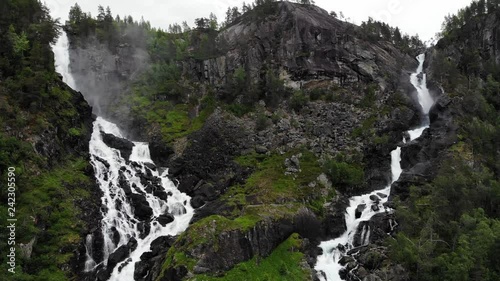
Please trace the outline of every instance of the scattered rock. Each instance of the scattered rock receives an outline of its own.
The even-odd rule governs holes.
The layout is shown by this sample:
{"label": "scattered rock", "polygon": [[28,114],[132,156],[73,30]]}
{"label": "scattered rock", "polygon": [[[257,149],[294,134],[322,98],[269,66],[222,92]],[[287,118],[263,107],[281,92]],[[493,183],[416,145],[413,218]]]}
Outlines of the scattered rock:
{"label": "scattered rock", "polygon": [[266,147],[259,145],[255,147],[255,151],[259,154],[265,154],[269,151],[268,150]]}

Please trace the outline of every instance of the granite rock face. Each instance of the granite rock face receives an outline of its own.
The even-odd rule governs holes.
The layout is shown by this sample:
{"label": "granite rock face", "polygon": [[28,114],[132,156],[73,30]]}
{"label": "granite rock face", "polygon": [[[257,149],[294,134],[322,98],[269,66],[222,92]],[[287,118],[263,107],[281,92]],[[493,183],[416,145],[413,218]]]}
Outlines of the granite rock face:
{"label": "granite rock face", "polygon": [[[374,82],[380,85],[382,89],[390,87],[398,79],[399,73],[406,64],[411,61],[411,57],[401,54],[391,43],[370,43],[359,39],[359,27],[339,20],[331,16],[324,10],[318,7],[310,5],[299,5],[287,2],[280,2],[276,8],[276,13],[261,20],[255,20],[244,16],[219,34],[217,47],[223,51],[224,55],[205,61],[191,64],[186,66],[187,71],[205,69],[211,84],[220,85],[224,84],[229,74],[242,65],[253,81],[258,81],[261,76],[261,70],[270,64],[281,70],[281,77],[285,79],[288,85],[299,89],[307,80],[316,79],[330,79],[341,85],[361,82]],[[204,72],[198,70],[199,78],[203,77]],[[397,74],[391,78],[387,77],[386,73]]]}

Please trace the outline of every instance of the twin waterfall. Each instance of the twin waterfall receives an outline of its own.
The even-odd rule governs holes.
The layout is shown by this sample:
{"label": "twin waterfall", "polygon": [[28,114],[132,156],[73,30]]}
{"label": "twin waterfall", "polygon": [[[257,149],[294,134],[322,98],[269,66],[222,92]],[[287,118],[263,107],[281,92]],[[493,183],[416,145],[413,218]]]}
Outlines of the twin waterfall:
{"label": "twin waterfall", "polygon": [[[126,252],[126,257],[114,264],[109,281],[121,281],[134,280],[135,263],[140,261],[141,255],[149,251],[151,243],[159,237],[179,234],[187,228],[194,212],[190,204],[190,197],[180,192],[174,184],[167,176],[168,169],[157,167],[150,158],[148,143],[133,142],[132,152],[128,157],[119,150],[108,146],[103,140],[103,135],[124,139],[123,135],[117,125],[98,117],[93,126],[93,131],[90,142],[91,162],[94,168],[96,178],[103,195],[101,211],[102,219],[101,225],[103,241],[102,258],[99,263],[94,262],[93,245],[93,237],[90,233],[86,238],[86,256],[85,271],[89,272],[106,268],[110,259],[114,252]],[[69,70],[69,61],[68,39],[64,31],[53,48],[55,56],[57,71],[62,74],[65,82],[75,90],[75,82]]]}
{"label": "twin waterfall", "polygon": [[[391,152],[391,171],[392,177],[391,184],[384,189],[375,191],[371,193],[350,198],[349,203],[349,207],[346,209],[345,218],[347,229],[340,237],[329,241],[324,241],[320,245],[324,253],[317,258],[317,262],[315,268],[318,273],[318,278],[323,281],[335,281],[342,280],[339,271],[345,267],[340,264],[341,258],[346,255],[348,251],[354,248],[354,238],[358,230],[360,223],[368,221],[376,214],[386,212],[391,212],[392,210],[384,206],[388,199],[391,191],[391,185],[398,180],[402,172],[400,163],[401,159],[401,147],[398,147]],[[421,54],[417,58],[419,65],[415,73],[412,74],[410,78],[412,85],[416,88],[419,102],[425,115],[425,119],[419,128],[408,131],[410,137],[409,141],[412,141],[420,137],[425,129],[429,127],[429,119],[428,114],[434,102],[427,88],[426,81],[426,74],[422,72],[425,59],[425,54]],[[369,242],[370,229],[364,225],[361,235],[362,244],[365,245]],[[365,206],[360,215],[358,206]],[[406,143],[406,138],[402,141]]]}
{"label": "twin waterfall", "polygon": [[[179,234],[187,228],[194,212],[190,204],[190,197],[180,192],[167,176],[167,170],[156,166],[151,159],[147,143],[133,142],[132,151],[128,157],[119,150],[108,146],[103,139],[103,135],[125,139],[117,125],[98,117],[94,124],[90,144],[91,162],[93,166],[98,184],[103,194],[101,211],[102,217],[101,227],[103,240],[102,257],[98,263],[94,259],[93,235],[89,234],[86,238],[86,258],[85,271],[90,272],[107,267],[111,257],[117,251],[127,251],[126,257],[114,263],[108,281],[121,281],[134,280],[135,266],[143,254],[149,251],[152,242],[160,237]],[[368,221],[376,214],[393,211],[384,206],[390,195],[392,183],[398,180],[402,172],[401,165],[401,147],[397,147],[391,154],[391,164],[392,182],[386,187],[368,194],[352,197],[346,210],[345,219],[347,229],[340,237],[320,244],[324,254],[318,256],[315,268],[318,273],[318,278],[325,281],[333,281],[342,280],[339,273],[343,268],[339,261],[354,247],[354,238],[362,222]],[[417,139],[429,125],[428,113],[434,102],[426,86],[426,76],[423,70],[425,55],[423,54],[417,57],[419,65],[415,73],[411,75],[411,82],[418,92],[418,100],[426,117],[420,127],[408,132],[410,141]],[[68,39],[64,31],[53,49],[55,54],[56,68],[68,85],[75,89],[75,82],[69,70]],[[361,244],[369,244],[370,228],[365,225],[361,230]],[[143,210],[137,210],[140,205]],[[359,206],[366,206],[360,210]]]}

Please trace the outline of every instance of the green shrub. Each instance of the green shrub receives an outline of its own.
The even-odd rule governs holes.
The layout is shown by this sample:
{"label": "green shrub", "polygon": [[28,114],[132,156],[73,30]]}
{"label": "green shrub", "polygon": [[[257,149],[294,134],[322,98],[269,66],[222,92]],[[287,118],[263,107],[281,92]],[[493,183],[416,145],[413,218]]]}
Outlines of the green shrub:
{"label": "green shrub", "polygon": [[307,96],[301,91],[296,91],[290,100],[290,106],[293,110],[297,112],[301,110],[308,102],[309,100]]}
{"label": "green shrub", "polygon": [[263,113],[258,113],[256,117],[256,129],[257,131],[261,131],[267,128],[270,124],[270,119]]}
{"label": "green shrub", "polygon": [[253,111],[254,109],[254,107],[249,105],[241,104],[231,104],[227,106],[227,110],[232,113],[236,116],[238,117],[242,117],[248,113]]}
{"label": "green shrub", "polygon": [[338,162],[334,160],[330,160],[325,163],[324,167],[325,175],[326,173],[334,185],[345,188],[345,187],[362,185],[364,177],[364,173],[362,169],[354,165],[344,162]]}

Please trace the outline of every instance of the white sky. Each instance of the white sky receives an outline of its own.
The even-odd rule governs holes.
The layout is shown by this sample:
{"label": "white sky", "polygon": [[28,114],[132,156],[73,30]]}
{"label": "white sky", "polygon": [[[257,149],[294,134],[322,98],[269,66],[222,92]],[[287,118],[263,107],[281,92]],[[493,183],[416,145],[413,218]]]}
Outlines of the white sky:
{"label": "white sky", "polygon": [[[434,36],[440,29],[445,16],[458,10],[470,4],[472,0],[316,0],[316,5],[328,11],[342,11],[346,18],[350,18],[354,22],[359,24],[370,16],[388,23],[393,26],[399,26],[402,31],[411,35],[419,34],[422,40],[427,40]],[[152,26],[166,28],[171,23],[187,21],[190,26],[194,26],[194,19],[200,17],[207,17],[213,11],[221,22],[225,17],[225,12],[229,6],[241,6],[243,0],[43,0],[51,10],[52,15],[63,20],[67,19],[70,6],[78,2],[84,11],[90,11],[94,17],[97,13],[97,8],[99,4],[110,7],[113,15],[130,15],[138,21],[142,16],[151,22]],[[254,0],[246,0],[247,4]]]}

